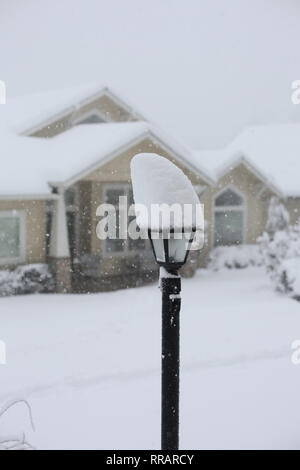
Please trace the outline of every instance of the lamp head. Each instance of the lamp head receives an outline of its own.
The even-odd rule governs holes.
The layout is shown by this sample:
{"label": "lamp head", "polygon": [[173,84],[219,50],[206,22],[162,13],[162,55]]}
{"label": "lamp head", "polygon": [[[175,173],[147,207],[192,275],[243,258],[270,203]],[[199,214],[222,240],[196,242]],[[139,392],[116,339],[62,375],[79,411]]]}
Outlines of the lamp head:
{"label": "lamp head", "polygon": [[148,232],[155,258],[158,264],[166,269],[169,273],[175,273],[186,263],[191,246],[195,235],[196,229],[194,228],[187,232],[183,230],[179,231],[171,229],[168,232],[164,231],[156,231],[149,229]]}

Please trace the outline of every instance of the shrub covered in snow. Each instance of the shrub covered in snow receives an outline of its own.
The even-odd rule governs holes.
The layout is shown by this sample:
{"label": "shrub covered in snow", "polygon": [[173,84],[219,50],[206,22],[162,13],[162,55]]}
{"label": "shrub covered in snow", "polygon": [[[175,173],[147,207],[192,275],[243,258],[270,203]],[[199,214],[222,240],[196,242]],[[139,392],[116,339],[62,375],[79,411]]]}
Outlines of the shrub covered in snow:
{"label": "shrub covered in snow", "polygon": [[243,245],[239,246],[217,247],[211,253],[209,259],[209,268],[215,270],[219,270],[224,268],[231,269],[239,269],[246,268],[250,266],[258,266],[262,265],[262,257],[258,246],[254,245]]}
{"label": "shrub covered in snow", "polygon": [[43,264],[31,264],[33,265],[21,266],[13,270],[8,270],[0,271],[0,297],[13,295],[17,295],[46,292],[52,292],[54,287],[53,279],[48,269],[48,266]]}
{"label": "shrub covered in snow", "polygon": [[300,225],[289,226],[289,215],[283,204],[279,202],[275,197],[271,201],[268,214],[267,231],[258,239],[263,262],[270,278],[274,284],[277,291],[288,294],[300,299]]}
{"label": "shrub covered in snow", "polygon": [[259,238],[261,252],[268,275],[275,285],[276,290],[283,293],[287,293],[297,297],[300,296],[300,227],[298,226],[291,226],[283,230],[278,231],[272,235],[265,233]]}
{"label": "shrub covered in snow", "polygon": [[273,197],[270,202],[268,213],[268,218],[266,228],[267,233],[272,237],[278,231],[282,231],[287,229],[289,225],[290,221],[290,217],[288,212],[284,206],[277,197]]}

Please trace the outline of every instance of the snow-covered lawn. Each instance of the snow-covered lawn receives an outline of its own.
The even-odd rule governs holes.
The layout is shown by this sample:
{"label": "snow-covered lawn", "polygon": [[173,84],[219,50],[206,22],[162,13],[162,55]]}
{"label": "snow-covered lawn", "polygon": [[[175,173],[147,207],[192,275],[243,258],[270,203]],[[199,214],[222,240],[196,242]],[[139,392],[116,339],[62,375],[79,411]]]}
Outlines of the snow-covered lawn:
{"label": "snow-covered lawn", "polygon": [[[0,394],[0,406],[13,398],[25,398],[30,402],[36,427],[36,433],[31,432],[25,408],[20,405],[9,412],[0,424],[0,434],[24,430],[30,443],[41,449],[135,449],[139,448],[158,449],[160,444],[160,294],[156,285],[136,289],[91,295],[38,295],[0,299],[0,338],[7,343],[7,366],[0,366],[1,387]],[[300,368],[291,364],[291,342],[300,338],[300,303],[274,293],[262,269],[261,268],[217,272],[199,271],[195,278],[183,281],[183,300],[181,322],[182,359],[181,404],[181,448],[300,448]]]}

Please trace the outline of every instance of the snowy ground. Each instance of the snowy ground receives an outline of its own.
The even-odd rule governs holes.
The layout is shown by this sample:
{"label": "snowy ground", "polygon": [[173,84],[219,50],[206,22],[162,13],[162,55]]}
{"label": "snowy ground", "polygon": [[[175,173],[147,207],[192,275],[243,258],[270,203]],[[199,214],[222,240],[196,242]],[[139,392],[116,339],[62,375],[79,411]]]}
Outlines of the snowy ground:
{"label": "snowy ground", "polygon": [[[86,296],[40,295],[0,299],[0,338],[7,342],[7,366],[0,366],[1,387],[0,394],[0,406],[13,398],[25,398],[31,403],[36,429],[36,433],[31,432],[25,408],[19,405],[0,422],[0,435],[24,430],[30,442],[39,449],[158,449],[160,441],[160,295],[156,285],[136,289]],[[300,304],[273,292],[261,268],[215,273],[201,270],[194,279],[183,281],[182,331],[181,434],[181,448],[189,449],[232,448],[300,448],[300,409],[298,405],[300,385],[300,368],[291,364],[291,342],[300,338]]]}

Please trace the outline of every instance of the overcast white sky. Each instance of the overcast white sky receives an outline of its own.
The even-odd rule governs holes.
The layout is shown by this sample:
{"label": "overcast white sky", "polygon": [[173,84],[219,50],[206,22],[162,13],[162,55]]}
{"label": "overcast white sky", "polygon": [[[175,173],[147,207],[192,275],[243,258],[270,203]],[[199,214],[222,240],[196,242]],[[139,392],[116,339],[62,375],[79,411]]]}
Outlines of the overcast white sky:
{"label": "overcast white sky", "polygon": [[247,125],[275,122],[300,121],[300,106],[290,104],[291,82],[300,78],[300,0],[41,0],[0,0],[0,79],[6,80],[8,96],[32,93],[55,88],[63,88],[96,81],[103,82],[139,108],[145,114],[191,146],[197,148],[217,147],[226,144]]}

